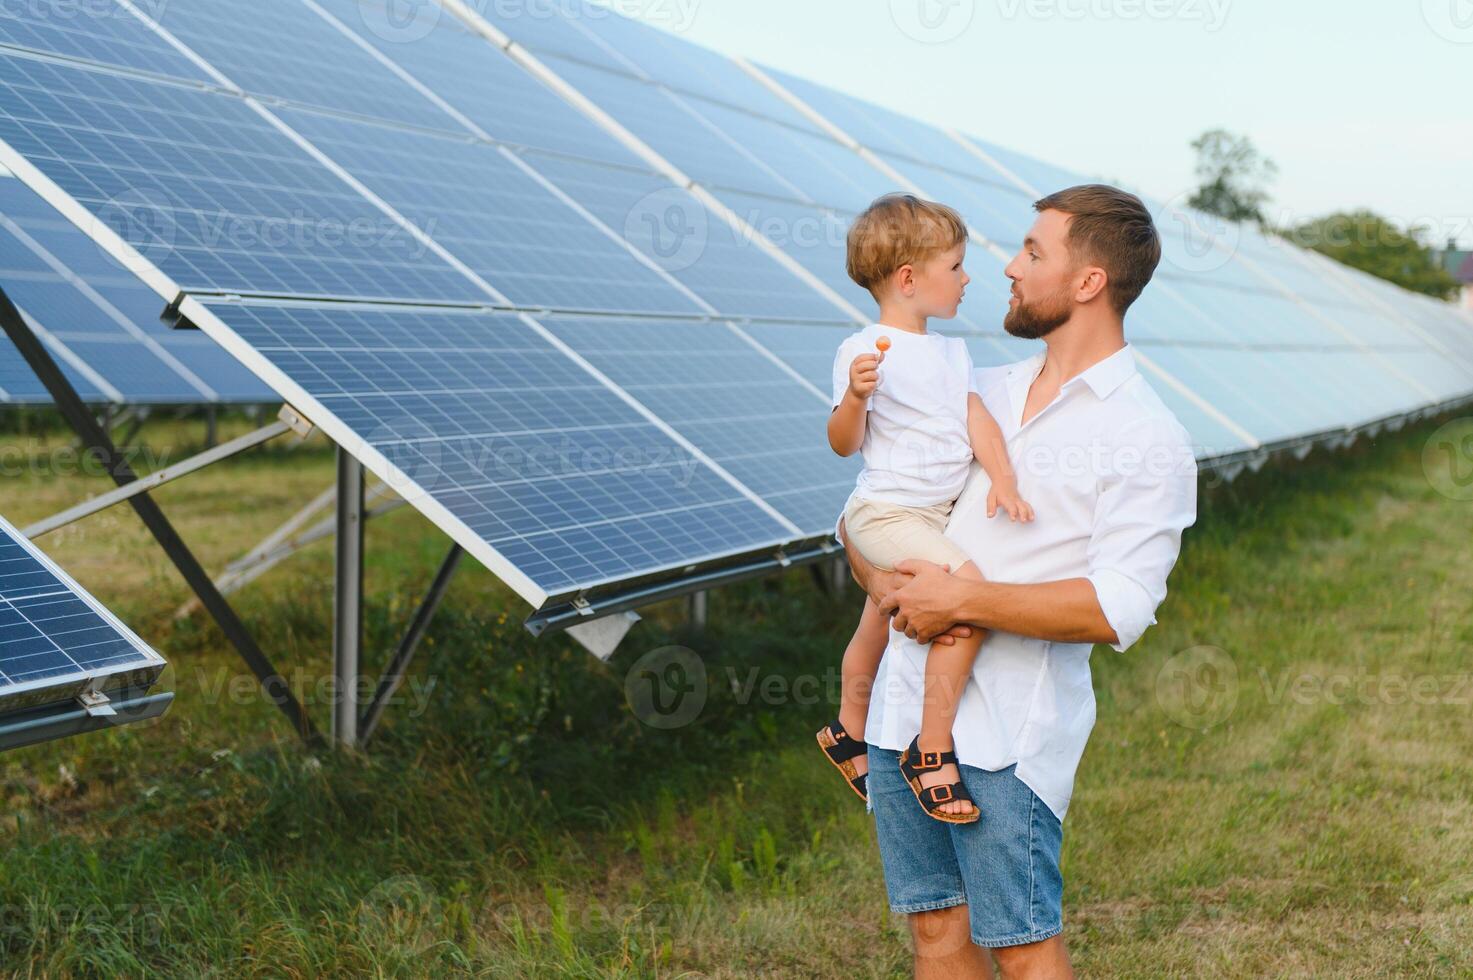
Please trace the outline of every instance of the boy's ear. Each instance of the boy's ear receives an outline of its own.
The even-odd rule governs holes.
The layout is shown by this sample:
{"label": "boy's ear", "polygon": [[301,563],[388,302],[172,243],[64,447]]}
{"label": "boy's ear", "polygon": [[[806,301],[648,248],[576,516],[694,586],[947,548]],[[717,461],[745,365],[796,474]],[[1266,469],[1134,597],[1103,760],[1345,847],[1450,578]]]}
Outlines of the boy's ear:
{"label": "boy's ear", "polygon": [[892,275],[892,280],[898,290],[904,295],[909,296],[913,294],[915,287],[915,271],[913,266],[909,264],[904,264]]}

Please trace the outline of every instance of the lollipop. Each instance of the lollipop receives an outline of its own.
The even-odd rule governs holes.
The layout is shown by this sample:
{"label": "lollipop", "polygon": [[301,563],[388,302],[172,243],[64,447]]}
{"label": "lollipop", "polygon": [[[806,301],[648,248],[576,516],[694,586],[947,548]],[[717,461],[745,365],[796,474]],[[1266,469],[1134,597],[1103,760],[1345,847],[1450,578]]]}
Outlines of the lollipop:
{"label": "lollipop", "polygon": [[875,342],[876,347],[882,354],[889,349],[891,345],[890,337],[881,335]]}

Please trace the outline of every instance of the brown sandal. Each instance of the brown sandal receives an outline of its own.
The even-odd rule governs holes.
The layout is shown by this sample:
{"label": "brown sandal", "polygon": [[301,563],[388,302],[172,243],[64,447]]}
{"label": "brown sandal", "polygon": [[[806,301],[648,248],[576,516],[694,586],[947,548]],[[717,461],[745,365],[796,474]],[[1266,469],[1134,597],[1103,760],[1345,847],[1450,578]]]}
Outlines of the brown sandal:
{"label": "brown sandal", "polygon": [[867,774],[859,774],[852,760],[868,751],[868,743],[852,738],[837,717],[816,733],[817,740],[826,757],[845,777],[853,791],[867,802]]}
{"label": "brown sandal", "polygon": [[[961,782],[939,784],[931,787],[923,787],[920,780],[921,773],[936,771],[944,765],[958,763],[954,751],[938,752],[923,752],[918,748],[918,735],[900,756],[899,762],[902,773],[925,812],[936,820],[952,824],[970,824],[980,819],[980,810]],[[972,812],[963,814],[946,813],[940,810],[941,805],[954,801],[964,801],[972,804]]]}

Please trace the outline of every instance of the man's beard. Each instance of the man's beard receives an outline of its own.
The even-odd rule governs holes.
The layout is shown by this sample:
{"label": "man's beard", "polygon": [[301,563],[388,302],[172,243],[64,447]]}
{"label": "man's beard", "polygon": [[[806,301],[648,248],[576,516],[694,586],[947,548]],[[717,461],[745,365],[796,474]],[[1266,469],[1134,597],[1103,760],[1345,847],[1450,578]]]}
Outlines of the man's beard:
{"label": "man's beard", "polygon": [[1006,314],[1003,323],[1004,328],[1008,334],[1023,339],[1041,339],[1067,322],[1072,314],[1072,305],[1065,296],[1057,296],[1054,303],[1046,303],[1040,300],[1026,305],[1020,298],[1017,306]]}

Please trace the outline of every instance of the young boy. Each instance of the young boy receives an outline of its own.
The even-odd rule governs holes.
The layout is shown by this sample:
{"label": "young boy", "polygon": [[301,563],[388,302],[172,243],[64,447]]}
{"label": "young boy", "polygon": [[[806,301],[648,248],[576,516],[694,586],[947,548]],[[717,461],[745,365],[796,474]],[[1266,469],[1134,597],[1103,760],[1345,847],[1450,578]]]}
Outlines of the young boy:
{"label": "young boy", "polygon": [[[977,567],[942,533],[975,456],[990,478],[988,517],[1001,508],[1014,520],[1032,520],[1032,509],[1020,498],[1000,429],[974,389],[972,361],[963,340],[928,332],[929,318],[953,319],[969,280],[963,268],[967,236],[965,224],[952,208],[898,193],[875,200],[848,231],[847,274],[877,299],[879,321],[847,337],[838,348],[833,375],[833,410],[827,427],[831,447],[843,457],[861,450],[865,464],[844,512],[844,535],[872,565],[890,571],[902,559],[917,558],[948,566],[954,574],[981,581]],[[901,766],[919,802],[932,817],[950,823],[971,823],[981,816],[959,778],[951,731],[961,693],[983,639],[982,630],[951,645],[933,644],[927,653],[922,727],[901,758]],[[860,795],[867,798],[864,732],[871,688],[888,639],[889,623],[867,597],[860,623],[843,657],[840,716],[816,734],[821,747]]]}

